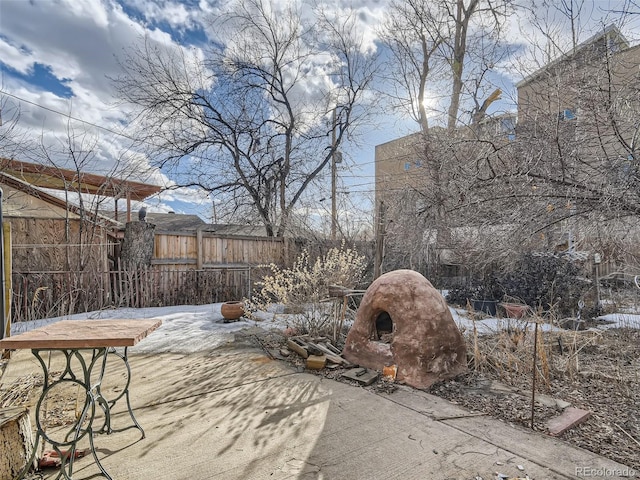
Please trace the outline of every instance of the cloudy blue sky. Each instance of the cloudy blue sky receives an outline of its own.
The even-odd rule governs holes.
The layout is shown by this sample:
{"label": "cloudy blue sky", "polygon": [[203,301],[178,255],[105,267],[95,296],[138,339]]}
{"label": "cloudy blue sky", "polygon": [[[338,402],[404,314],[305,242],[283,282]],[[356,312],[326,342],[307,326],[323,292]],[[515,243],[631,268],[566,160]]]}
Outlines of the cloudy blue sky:
{"label": "cloudy blue sky", "polygon": [[[68,136],[74,136],[87,154],[86,170],[103,174],[116,174],[136,180],[165,186],[171,184],[171,178],[148,166],[147,159],[131,152],[123,107],[116,100],[110,79],[121,73],[118,61],[124,52],[147,36],[162,42],[196,51],[204,46],[211,35],[207,30],[208,20],[216,14],[220,2],[210,0],[0,0],[0,96],[4,129],[19,110],[18,126],[33,140],[52,151],[60,150]],[[348,160],[340,172],[341,187],[356,202],[367,204],[367,196],[373,193],[374,146],[407,133],[412,129],[412,123],[389,114],[362,134],[359,144],[346,145],[344,153]],[[147,202],[151,210],[196,213],[209,222],[212,215],[212,202],[206,196],[194,190],[180,189],[165,192]],[[389,0],[323,0],[330,7],[336,8],[342,4],[358,9],[361,27],[372,43],[375,39],[375,29],[383,17]],[[585,22],[584,38],[601,26],[604,18],[624,5],[624,1],[597,0],[589,2],[584,14]],[[499,109],[513,109],[513,84],[522,78],[522,69],[503,65],[497,77],[506,93]],[[508,27],[515,46],[536,36],[535,31],[514,18]],[[633,24],[624,24],[624,31],[634,42],[637,30]],[[314,193],[319,199],[329,196],[329,184]]]}

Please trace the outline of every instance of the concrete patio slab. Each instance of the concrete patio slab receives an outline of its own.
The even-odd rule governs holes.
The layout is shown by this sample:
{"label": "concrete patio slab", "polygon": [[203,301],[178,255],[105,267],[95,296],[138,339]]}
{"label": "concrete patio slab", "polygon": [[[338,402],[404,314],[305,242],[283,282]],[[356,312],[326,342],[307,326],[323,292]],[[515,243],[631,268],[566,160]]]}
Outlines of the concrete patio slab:
{"label": "concrete patio slab", "polygon": [[[391,394],[381,394],[295,370],[286,363],[272,360],[260,350],[241,344],[233,344],[212,351],[188,354],[163,353],[154,354],[130,352],[132,402],[135,414],[146,433],[144,440],[137,429],[96,436],[95,443],[102,464],[115,480],[306,479],[328,480],[415,479],[494,479],[497,473],[540,480],[584,478],[585,468],[613,473],[605,478],[630,478],[624,474],[635,473],[624,466],[556,439],[483,416],[474,415],[455,405],[421,391],[403,387]],[[40,369],[30,352],[15,352],[4,376],[3,383]],[[90,478],[99,472],[90,455],[75,462],[73,480]],[[122,389],[124,374],[114,363],[104,386],[106,398]],[[131,423],[125,407],[119,403],[114,409],[113,426],[118,429]],[[44,479],[54,478],[58,471],[45,473]]]}

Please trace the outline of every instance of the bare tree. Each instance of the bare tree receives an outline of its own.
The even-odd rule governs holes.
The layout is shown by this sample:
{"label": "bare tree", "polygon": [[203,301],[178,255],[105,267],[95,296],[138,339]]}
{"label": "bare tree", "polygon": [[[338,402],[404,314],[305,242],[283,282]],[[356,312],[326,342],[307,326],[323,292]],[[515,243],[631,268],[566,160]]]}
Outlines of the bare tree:
{"label": "bare tree", "polygon": [[469,32],[469,25],[471,20],[479,9],[480,0],[469,0],[468,4],[465,4],[465,0],[457,0],[452,10],[447,2],[443,3],[446,9],[449,17],[453,21],[454,29],[454,33],[448,44],[450,55],[449,59],[452,75],[451,97],[447,117],[447,127],[451,132],[455,129],[458,122],[458,112],[460,105],[460,98],[463,86],[463,74],[466,54],[467,52],[467,40]]}
{"label": "bare tree", "polygon": [[[109,188],[109,182],[97,188],[87,186],[84,182],[84,176],[96,166],[99,137],[90,134],[85,128],[80,130],[73,125],[71,118],[67,118],[66,129],[64,136],[55,135],[55,139],[45,139],[45,131],[41,133],[39,149],[33,152],[36,162],[51,168],[58,180],[53,182],[63,192],[65,203],[69,206],[65,211],[65,220],[64,241],[61,245],[65,245],[65,270],[80,272],[93,269],[99,272],[104,267],[98,261],[101,248],[95,248],[96,239],[101,237],[99,232],[107,226],[100,220],[99,213],[106,203],[105,189]],[[107,176],[114,175],[120,163],[116,162]]]}
{"label": "bare tree", "polygon": [[[405,2],[392,2],[389,15],[381,35],[392,54],[389,64],[388,79],[393,88],[392,104],[409,112],[420,128],[420,135],[416,137],[411,161],[417,160],[420,164],[413,175],[412,183],[394,194],[385,194],[388,218],[405,219],[387,227],[387,235],[390,240],[386,250],[390,255],[396,250],[406,252],[408,256],[394,265],[401,266],[405,261],[412,265],[422,265],[424,256],[430,256],[424,268],[431,268],[429,275],[433,278],[439,274],[433,267],[443,263],[442,255],[451,244],[451,222],[446,212],[458,203],[456,179],[461,168],[457,152],[463,150],[469,153],[468,142],[476,133],[464,128],[461,119],[478,125],[486,115],[489,105],[500,96],[500,91],[490,87],[491,83],[487,74],[506,53],[500,44],[500,30],[509,8],[509,2],[472,0],[441,1],[409,0]],[[441,108],[447,113],[441,116],[445,127],[430,125],[428,118],[435,108]],[[443,98],[433,99],[437,92],[447,92]]]}
{"label": "bare tree", "polygon": [[6,96],[0,95],[0,157],[10,159],[18,156],[29,150],[30,146],[28,139],[27,132],[19,128],[20,110],[19,105],[10,98]]}
{"label": "bare tree", "polygon": [[[463,95],[478,91],[478,83],[487,82],[485,72],[505,54],[495,47],[500,45],[501,28],[511,7],[507,1],[464,0],[448,1],[409,0],[405,2],[392,2],[380,33],[381,38],[391,53],[387,77],[392,103],[397,108],[409,113],[416,121],[424,133],[429,128],[427,102],[439,92],[448,91],[448,95],[443,99],[439,94],[437,100],[447,111],[446,127],[451,131],[460,126],[460,110]],[[469,69],[469,76],[464,75]]]}
{"label": "bare tree", "polygon": [[[210,26],[220,39],[200,55],[169,49],[148,39],[142,48],[131,52],[123,65],[125,73],[115,81],[121,97],[137,107],[137,120],[147,144],[156,146],[149,154],[156,164],[172,175],[178,186],[198,186],[223,198],[237,210],[258,215],[270,236],[284,236],[293,209],[307,189],[327,167],[333,154],[352,130],[364,112],[362,100],[374,73],[376,64],[373,52],[367,51],[357,31],[355,15],[339,16],[316,10],[313,22],[305,20],[295,3],[289,3],[281,9],[264,0],[240,0],[230,5]],[[333,128],[336,142],[330,141]],[[335,111],[335,125],[330,121]]]}
{"label": "bare tree", "polygon": [[616,28],[609,26],[538,71],[519,84],[519,124],[516,139],[501,150],[492,152],[477,163],[484,174],[472,173],[475,182],[469,189],[472,199],[470,205],[478,211],[491,211],[496,219],[529,236],[537,248],[554,251],[592,250],[607,254],[608,258],[622,262],[625,255],[637,264],[638,248],[630,248],[628,238],[637,238],[638,218],[640,211],[640,180],[638,158],[640,131],[638,123],[640,83],[640,49],[629,46]]}
{"label": "bare tree", "polygon": [[389,65],[387,78],[389,86],[385,94],[389,96],[394,107],[410,114],[425,133],[429,127],[428,114],[426,105],[429,86],[443,76],[443,63],[439,55],[440,47],[445,39],[444,27],[447,20],[443,11],[439,10],[437,4],[421,0],[391,1],[388,14],[379,33],[381,39],[390,51],[392,56]]}

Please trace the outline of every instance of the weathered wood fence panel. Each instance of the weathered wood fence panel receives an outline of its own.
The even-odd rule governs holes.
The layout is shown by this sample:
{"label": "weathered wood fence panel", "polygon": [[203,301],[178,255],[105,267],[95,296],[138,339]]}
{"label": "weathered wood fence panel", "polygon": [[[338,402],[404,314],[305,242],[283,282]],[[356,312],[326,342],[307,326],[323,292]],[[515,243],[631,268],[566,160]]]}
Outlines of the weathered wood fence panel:
{"label": "weathered wood fence panel", "polygon": [[[145,307],[187,304],[203,304],[235,300],[250,296],[253,266],[272,263],[282,265],[286,250],[286,241],[280,238],[233,236],[221,236],[210,232],[157,232],[154,238],[154,253],[150,267],[128,268],[120,263],[119,242],[115,239],[95,245],[45,245],[29,244],[28,248],[43,250],[86,248],[103,257],[103,268],[93,264],[81,271],[69,271],[53,262],[54,267],[15,269],[12,275],[14,283],[12,303],[14,322],[61,316],[114,307]],[[26,240],[24,244],[14,245],[13,253],[27,250]]]}
{"label": "weathered wood fence panel", "polygon": [[201,232],[166,232],[156,233],[153,264],[196,265],[200,262],[200,268],[222,264],[248,264],[253,265],[274,263],[281,264],[285,256],[285,240],[281,238],[263,237],[227,236],[216,235],[215,233],[199,231]]}
{"label": "weathered wood fence panel", "polygon": [[204,270],[148,267],[128,271],[124,270],[105,272],[68,272],[63,271],[45,272],[13,273],[12,323],[67,315],[115,307],[133,307],[138,308],[159,306],[214,303],[239,299],[249,296],[251,285],[251,266],[208,268]]}
{"label": "weathered wood fence panel", "polygon": [[109,284],[105,282],[105,276],[100,272],[42,271],[25,273],[12,272],[12,323],[43,318],[68,315],[79,312],[84,312],[109,306]]}
{"label": "weathered wood fence panel", "polygon": [[82,266],[86,269],[103,270],[107,268],[106,260],[106,253],[110,240],[106,229],[88,223],[71,220],[67,222],[63,219],[17,218],[9,218],[4,220],[11,224],[13,268],[18,271],[73,270]]}

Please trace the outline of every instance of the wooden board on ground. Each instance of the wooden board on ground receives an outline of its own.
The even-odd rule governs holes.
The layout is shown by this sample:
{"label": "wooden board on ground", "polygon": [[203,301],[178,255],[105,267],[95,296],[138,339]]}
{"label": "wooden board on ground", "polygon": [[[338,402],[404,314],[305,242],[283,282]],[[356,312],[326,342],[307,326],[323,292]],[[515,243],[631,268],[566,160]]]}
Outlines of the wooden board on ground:
{"label": "wooden board on ground", "polygon": [[324,345],[320,343],[316,344],[312,343],[308,343],[313,347],[319,350],[326,356],[327,360],[333,363],[347,366],[351,364],[347,360],[336,354],[332,352],[329,348]]}
{"label": "wooden board on ground", "polygon": [[355,381],[359,383],[364,386],[368,386],[375,382],[379,377],[379,372],[373,370],[369,370],[365,368],[354,368],[342,374],[342,377]]}
{"label": "wooden board on ground", "polygon": [[313,355],[309,355],[306,361],[307,368],[312,369],[319,370],[325,367],[327,362],[327,358],[324,355],[320,356]]}
{"label": "wooden board on ground", "polygon": [[295,338],[288,338],[287,341],[287,347],[298,354],[303,358],[308,358],[309,353],[304,342],[299,339]]}

